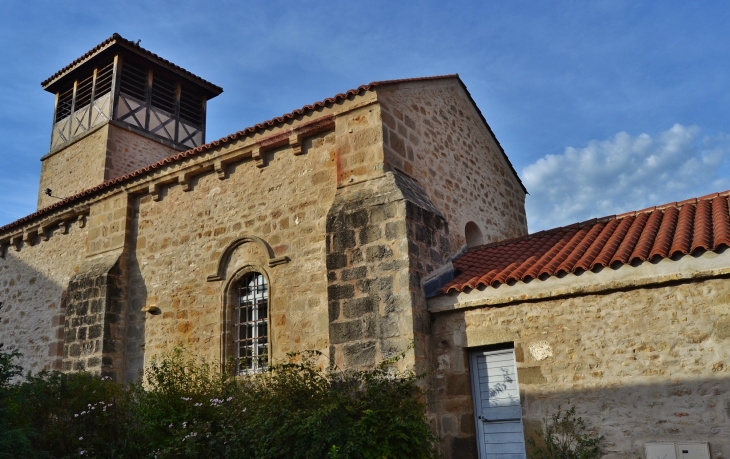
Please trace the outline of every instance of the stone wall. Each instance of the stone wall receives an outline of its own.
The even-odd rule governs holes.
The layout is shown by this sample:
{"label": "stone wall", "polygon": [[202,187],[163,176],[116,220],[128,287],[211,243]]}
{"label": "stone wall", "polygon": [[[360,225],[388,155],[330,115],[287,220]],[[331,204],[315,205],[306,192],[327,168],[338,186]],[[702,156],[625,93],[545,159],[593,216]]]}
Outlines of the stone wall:
{"label": "stone wall", "polygon": [[383,143],[380,106],[374,103],[375,95],[371,93],[366,93],[357,104],[357,109],[338,119],[336,128],[337,144],[333,154],[337,169],[337,186],[349,185],[382,176],[383,172]]}
{"label": "stone wall", "polygon": [[[103,182],[106,159],[106,148],[108,136],[108,123],[62,149],[42,158],[40,185],[38,196],[38,210],[60,201],[57,197],[65,198],[97,185]],[[54,197],[45,195],[44,190],[50,188]]]}
{"label": "stone wall", "polygon": [[483,233],[486,243],[519,236],[528,233],[524,207],[525,192],[497,142],[457,79],[435,81],[386,86],[377,90],[382,113],[385,160],[386,166],[397,168],[418,181],[434,204],[445,216],[450,229],[451,253],[455,253],[466,243],[464,230],[467,222],[474,221]]}
{"label": "stone wall", "polygon": [[124,255],[118,251],[87,259],[69,283],[67,293],[67,304],[65,318],[63,371],[87,371],[96,375],[111,377],[116,380],[122,380],[124,369],[125,345],[124,340],[125,334],[127,282]]}
{"label": "stone wall", "polygon": [[[133,223],[133,237],[130,265],[130,310],[132,315],[129,330],[130,349],[144,349],[144,355],[135,358],[137,368],[128,368],[126,377],[131,378],[146,359],[179,345],[185,345],[210,361],[222,359],[222,328],[223,306],[227,283],[238,270],[253,265],[265,272],[270,280],[270,328],[273,360],[282,360],[288,352],[315,349],[327,352],[328,343],[326,300],[325,241],[325,216],[334,196],[337,167],[337,136],[330,132],[306,139],[302,155],[296,155],[286,146],[265,153],[265,167],[259,168],[251,158],[228,166],[223,180],[212,171],[192,178],[187,192],[178,183],[164,188],[156,202],[150,194],[138,197]],[[255,243],[239,245],[224,264],[220,279],[207,281],[208,276],[218,274],[218,265],[226,249],[237,240],[251,236],[262,239],[271,247],[275,257],[289,257],[289,263],[272,264],[268,253]],[[157,308],[158,313],[137,314],[143,308]]]}
{"label": "stone wall", "polygon": [[120,123],[110,123],[106,154],[106,161],[104,175],[104,180],[110,180],[142,168],[180,152],[181,151],[151,138],[124,128]]}
{"label": "stone wall", "polygon": [[84,261],[87,228],[77,223],[49,228],[45,233],[45,242],[38,233],[16,246],[0,247],[4,255],[0,260],[0,342],[5,343],[4,350],[18,350],[23,355],[19,362],[25,371],[36,372],[45,369],[60,369],[63,354],[64,320],[66,297],[65,291],[69,280]]}
{"label": "stone wall", "polygon": [[468,349],[491,344],[514,342],[526,435],[530,436],[541,420],[561,407],[575,406],[591,431],[605,436],[606,457],[642,458],[644,443],[652,441],[709,441],[714,458],[730,455],[730,306],[730,285],[725,277],[703,280],[690,280],[653,286],[520,303],[518,287],[501,286],[504,295],[514,294],[512,304],[491,307],[477,306],[438,313],[434,316],[433,333],[432,385],[445,458],[476,457],[476,442],[468,364]]}
{"label": "stone wall", "polygon": [[114,250],[124,250],[129,240],[131,213],[131,198],[126,192],[117,192],[105,197],[91,205],[89,215],[87,219],[88,231],[86,242],[86,256],[90,257]]}
{"label": "stone wall", "polygon": [[408,247],[405,238],[405,202],[392,174],[339,189],[336,198],[327,217],[327,249],[329,328],[330,353],[331,361],[340,368],[367,368],[406,349],[412,336],[411,325],[410,297],[406,272],[408,265]]}
{"label": "stone wall", "polygon": [[64,198],[68,197],[112,179],[140,169],[179,152],[178,150],[153,139],[124,128],[122,123],[108,122],[64,148],[43,158],[38,203],[38,209],[56,203],[59,199],[45,195],[44,190],[49,187],[53,192],[53,196]]}
{"label": "stone wall", "polygon": [[444,264],[443,254],[448,250],[448,228],[443,218],[415,182],[397,172],[388,172],[386,176],[339,189],[327,219],[327,258],[331,356],[332,362],[340,368],[369,368],[414,346],[414,352],[398,363],[402,368],[425,370],[428,357],[429,320],[421,287],[421,278]]}

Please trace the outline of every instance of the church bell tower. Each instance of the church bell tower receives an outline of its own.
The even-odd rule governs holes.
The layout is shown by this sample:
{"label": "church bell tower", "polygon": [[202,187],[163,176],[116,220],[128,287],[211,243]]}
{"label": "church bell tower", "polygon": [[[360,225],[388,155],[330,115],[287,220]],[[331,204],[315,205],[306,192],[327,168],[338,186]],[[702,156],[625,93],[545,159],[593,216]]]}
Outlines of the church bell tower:
{"label": "church bell tower", "polygon": [[107,181],[124,175],[185,150],[205,144],[205,117],[207,101],[222,93],[221,88],[144,49],[135,43],[115,34],[42,83],[43,89],[56,95],[49,153],[41,158],[42,166],[38,204],[39,209]]}

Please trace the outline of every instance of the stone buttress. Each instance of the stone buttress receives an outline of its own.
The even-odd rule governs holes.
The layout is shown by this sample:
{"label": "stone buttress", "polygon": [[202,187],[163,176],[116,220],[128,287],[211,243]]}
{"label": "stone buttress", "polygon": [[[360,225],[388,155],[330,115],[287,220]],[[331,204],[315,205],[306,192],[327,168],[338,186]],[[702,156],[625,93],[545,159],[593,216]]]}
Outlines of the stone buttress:
{"label": "stone buttress", "polygon": [[448,253],[448,227],[444,218],[432,204],[416,181],[396,171],[371,180],[339,188],[327,218],[327,256],[330,333],[330,357],[333,364],[340,368],[371,368],[384,360],[395,356],[413,346],[415,351],[398,365],[403,369],[426,370],[429,322],[421,285],[422,279],[446,262],[441,256]]}

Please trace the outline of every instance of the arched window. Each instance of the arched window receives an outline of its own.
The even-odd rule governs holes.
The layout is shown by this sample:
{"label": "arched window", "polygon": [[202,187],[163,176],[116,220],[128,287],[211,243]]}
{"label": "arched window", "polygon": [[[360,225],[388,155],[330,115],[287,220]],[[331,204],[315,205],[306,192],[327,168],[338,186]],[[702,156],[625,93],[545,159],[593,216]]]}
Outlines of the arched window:
{"label": "arched window", "polygon": [[465,234],[466,242],[468,247],[473,247],[479,245],[484,244],[484,238],[482,233],[478,226],[472,220],[466,224],[465,229]]}
{"label": "arched window", "polygon": [[242,374],[260,371],[268,367],[269,355],[268,324],[269,300],[268,284],[265,276],[258,272],[248,272],[241,277],[234,288],[235,298],[235,310],[232,315],[233,323],[233,349],[231,355],[234,359],[236,374]]}

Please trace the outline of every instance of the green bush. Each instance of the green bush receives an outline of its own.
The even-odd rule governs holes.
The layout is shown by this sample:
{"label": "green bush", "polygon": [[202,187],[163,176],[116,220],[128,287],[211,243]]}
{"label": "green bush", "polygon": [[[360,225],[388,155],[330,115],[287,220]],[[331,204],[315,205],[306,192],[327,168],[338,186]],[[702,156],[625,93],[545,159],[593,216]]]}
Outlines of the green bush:
{"label": "green bush", "polygon": [[[217,366],[200,362],[179,348],[161,358],[153,360],[146,369],[144,383],[127,386],[81,373],[42,372],[14,385],[0,381],[0,410],[5,410],[8,430],[14,429],[29,448],[27,456],[57,458],[73,457],[136,458],[331,458],[436,458],[433,436],[424,413],[423,395],[413,374],[406,373],[394,375],[384,366],[375,370],[358,372],[320,371],[312,364],[314,355],[293,357],[301,362],[276,365],[264,373],[233,377],[230,372],[216,371]],[[6,382],[19,375],[11,360],[18,355],[3,354],[0,350],[0,377],[7,372]],[[8,449],[0,436],[0,459],[6,450],[18,457],[18,447]]]}
{"label": "green bush", "polygon": [[576,417],[574,406],[565,411],[560,409],[549,418],[543,419],[543,426],[536,432],[539,443],[533,438],[527,440],[531,448],[530,459],[594,459],[600,457],[600,446],[603,436],[597,436],[587,431],[585,423],[581,417]]}
{"label": "green bush", "polygon": [[7,352],[2,349],[3,344],[0,344],[0,459],[5,459],[29,457],[32,453],[30,443],[23,430],[18,428],[11,423],[9,418],[10,414],[9,408],[12,398],[11,396],[12,388],[11,382],[21,374],[21,368],[12,362],[21,355],[17,351]]}

